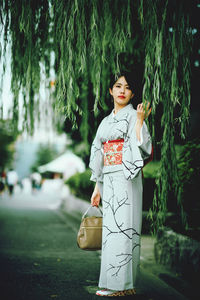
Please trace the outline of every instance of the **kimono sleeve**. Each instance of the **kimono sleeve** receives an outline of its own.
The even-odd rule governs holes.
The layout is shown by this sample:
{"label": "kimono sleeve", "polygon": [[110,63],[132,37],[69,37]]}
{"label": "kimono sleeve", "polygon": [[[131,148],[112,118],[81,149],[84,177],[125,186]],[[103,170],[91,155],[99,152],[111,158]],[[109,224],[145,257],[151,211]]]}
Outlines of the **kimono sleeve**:
{"label": "kimono sleeve", "polygon": [[130,119],[129,122],[127,134],[126,134],[124,142],[123,151],[122,161],[124,174],[127,180],[131,180],[137,176],[144,165],[143,156],[142,158],[141,152],[137,144],[136,133],[135,128],[134,130],[136,119],[135,113]]}
{"label": "kimono sleeve", "polygon": [[140,142],[137,138],[137,146],[139,147],[141,155],[143,160],[145,160],[149,158],[152,152],[152,146],[151,137],[148,130],[147,126],[145,122],[144,121],[140,131]]}
{"label": "kimono sleeve", "polygon": [[91,147],[91,152],[90,156],[89,167],[91,170],[92,174],[90,180],[92,181],[99,182],[103,182],[103,176],[102,172],[103,168],[103,152],[102,143],[100,138],[100,134],[102,126],[102,124],[101,122],[98,129],[94,140]]}

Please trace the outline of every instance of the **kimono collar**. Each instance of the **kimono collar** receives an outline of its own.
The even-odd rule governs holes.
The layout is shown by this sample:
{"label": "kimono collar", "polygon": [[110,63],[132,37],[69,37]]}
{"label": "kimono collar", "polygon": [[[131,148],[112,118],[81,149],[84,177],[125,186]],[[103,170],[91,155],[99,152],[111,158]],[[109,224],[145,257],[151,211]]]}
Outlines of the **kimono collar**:
{"label": "kimono collar", "polygon": [[129,104],[127,105],[121,109],[115,114],[114,113],[114,108],[113,110],[111,114],[111,116],[114,118],[112,119],[120,120],[121,117],[125,114],[131,111],[132,109],[133,111],[133,107],[132,104]]}

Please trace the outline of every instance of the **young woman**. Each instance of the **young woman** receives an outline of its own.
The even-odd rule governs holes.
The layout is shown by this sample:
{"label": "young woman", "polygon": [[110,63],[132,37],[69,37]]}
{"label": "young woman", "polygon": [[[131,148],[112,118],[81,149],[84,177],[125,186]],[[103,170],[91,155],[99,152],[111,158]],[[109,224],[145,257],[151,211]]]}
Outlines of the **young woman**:
{"label": "young woman", "polygon": [[89,166],[92,172],[91,180],[96,182],[95,188],[91,198],[91,202],[92,206],[98,206],[102,198],[103,214],[103,221],[102,244],[101,266],[99,282],[99,287],[103,289],[95,293],[100,296],[123,296],[135,294],[136,278],[139,266],[140,254],[140,242],[142,219],[142,177],[141,170],[144,165],[144,160],[148,159],[151,154],[152,149],[151,138],[144,120],[148,117],[151,111],[149,102],[144,104],[138,104],[136,111],[131,104],[134,94],[134,83],[128,74],[121,74],[116,81],[112,83],[109,90],[114,102],[114,108],[110,115],[103,119],[98,128],[91,150],[90,162]]}

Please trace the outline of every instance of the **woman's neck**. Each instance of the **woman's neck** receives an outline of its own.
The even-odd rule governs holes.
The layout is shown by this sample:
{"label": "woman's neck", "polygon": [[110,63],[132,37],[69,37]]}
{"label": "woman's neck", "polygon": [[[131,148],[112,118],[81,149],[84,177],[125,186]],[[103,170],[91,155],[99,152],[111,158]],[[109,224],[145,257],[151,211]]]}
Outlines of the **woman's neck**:
{"label": "woman's neck", "polygon": [[122,109],[126,106],[129,104],[125,105],[121,106],[122,105],[114,104],[114,113],[115,115]]}

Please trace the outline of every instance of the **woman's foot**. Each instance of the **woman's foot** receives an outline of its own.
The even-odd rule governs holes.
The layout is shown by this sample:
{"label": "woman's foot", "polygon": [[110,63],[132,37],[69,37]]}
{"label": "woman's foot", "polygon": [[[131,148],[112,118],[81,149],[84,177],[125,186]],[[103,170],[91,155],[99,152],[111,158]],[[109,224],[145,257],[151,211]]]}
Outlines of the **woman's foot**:
{"label": "woman's foot", "polygon": [[105,290],[100,290],[96,292],[96,295],[101,296],[113,297],[124,296],[129,296],[134,295],[136,294],[136,290],[135,289],[131,289],[122,291],[118,291],[114,290],[104,289]]}
{"label": "woman's foot", "polygon": [[114,292],[118,292],[114,290],[104,289],[102,290],[100,290],[96,292],[96,295],[101,296],[108,296],[114,293]]}

